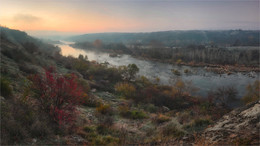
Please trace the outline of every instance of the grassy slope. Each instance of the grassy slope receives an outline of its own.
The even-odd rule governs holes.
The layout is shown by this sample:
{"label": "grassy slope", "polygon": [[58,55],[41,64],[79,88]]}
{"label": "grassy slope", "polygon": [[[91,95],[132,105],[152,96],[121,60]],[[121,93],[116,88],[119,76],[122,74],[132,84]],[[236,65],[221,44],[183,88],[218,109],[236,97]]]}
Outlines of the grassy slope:
{"label": "grassy slope", "polygon": [[[31,51],[21,43],[13,42],[1,35],[1,79],[4,78],[9,81],[13,94],[8,97],[1,98],[1,124],[2,128],[1,134],[2,144],[91,144],[95,145],[102,144],[149,144],[169,143],[174,144],[182,142],[191,143],[195,140],[193,135],[204,129],[210,124],[221,116],[226,110],[221,111],[217,116],[212,114],[210,110],[215,113],[214,109],[220,111],[217,107],[209,104],[208,102],[200,101],[193,105],[183,107],[176,109],[172,108],[170,109],[162,105],[155,106],[154,104],[146,102],[136,102],[132,99],[123,97],[114,91],[114,85],[118,82],[122,82],[121,75],[116,68],[109,68],[95,63],[68,57],[63,57],[52,52],[46,51],[37,45],[36,51]],[[67,129],[53,129],[54,125],[46,120],[45,115],[39,114],[42,112],[37,110],[37,106],[34,105],[34,99],[29,97],[25,104],[23,98],[26,92],[26,86],[29,81],[27,77],[32,74],[42,73],[47,66],[52,66],[56,67],[58,72],[64,74],[74,72],[83,80],[88,83],[91,89],[86,89],[89,98],[86,103],[78,107],[79,115],[76,125],[76,128],[72,131],[64,131]],[[172,87],[161,87],[151,83],[139,82],[132,82],[142,94],[143,88],[154,89],[158,95],[167,94],[162,92],[169,92]],[[14,55],[17,51],[21,51],[18,55]],[[186,97],[184,99],[194,99]],[[181,100],[182,104],[187,104]],[[144,96],[139,98],[145,98],[145,94]],[[185,101],[189,104],[189,100]]]}

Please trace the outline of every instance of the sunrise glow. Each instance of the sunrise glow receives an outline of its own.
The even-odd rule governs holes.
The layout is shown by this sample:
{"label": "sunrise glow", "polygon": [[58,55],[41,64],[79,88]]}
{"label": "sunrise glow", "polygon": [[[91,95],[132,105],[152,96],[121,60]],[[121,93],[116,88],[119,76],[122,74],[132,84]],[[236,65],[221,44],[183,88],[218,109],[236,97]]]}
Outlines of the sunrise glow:
{"label": "sunrise glow", "polygon": [[106,1],[78,0],[74,1],[70,0],[61,1],[57,0],[39,0],[35,1],[31,0],[1,0],[0,15],[0,19],[1,25],[16,29],[28,31],[37,31],[35,30],[48,31],[75,32],[89,33],[98,32],[136,32],[170,30],[212,29],[229,29],[233,28],[250,29],[259,29],[259,1],[217,1],[188,1],[146,1],[148,0],[132,1],[127,0],[125,1],[116,0]]}

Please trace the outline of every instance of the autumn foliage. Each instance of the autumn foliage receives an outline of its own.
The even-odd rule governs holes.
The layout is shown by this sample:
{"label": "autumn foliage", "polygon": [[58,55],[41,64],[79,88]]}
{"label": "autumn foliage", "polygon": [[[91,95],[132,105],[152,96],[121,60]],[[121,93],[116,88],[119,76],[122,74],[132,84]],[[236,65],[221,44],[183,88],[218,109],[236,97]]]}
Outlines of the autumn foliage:
{"label": "autumn foliage", "polygon": [[131,84],[124,82],[126,83],[118,83],[115,85],[115,89],[117,93],[118,93],[122,96],[128,98],[133,98],[136,91],[135,87]]}
{"label": "autumn foliage", "polygon": [[73,123],[75,119],[76,107],[78,105],[82,102],[83,97],[86,96],[82,90],[77,83],[77,77],[73,74],[72,74],[65,76],[59,74],[55,72],[56,71],[52,68],[46,70],[44,75],[36,75],[32,78],[33,84],[33,88],[36,94],[35,95],[39,102],[39,107],[44,111],[49,114],[52,119],[60,125],[63,124],[69,124]]}
{"label": "autumn foliage", "polygon": [[260,99],[260,93],[259,95],[260,91],[260,80],[256,80],[253,84],[249,84],[246,89],[247,90],[246,94],[242,99],[242,101],[246,104],[256,101]]}

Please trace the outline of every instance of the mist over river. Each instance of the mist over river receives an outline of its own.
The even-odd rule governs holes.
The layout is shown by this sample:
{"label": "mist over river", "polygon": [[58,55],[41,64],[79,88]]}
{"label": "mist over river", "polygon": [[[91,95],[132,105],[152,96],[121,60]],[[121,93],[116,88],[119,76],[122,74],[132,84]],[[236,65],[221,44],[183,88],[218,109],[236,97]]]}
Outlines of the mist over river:
{"label": "mist over river", "polygon": [[[108,62],[110,65],[117,66],[132,64],[136,64],[140,70],[139,71],[138,75],[143,75],[147,77],[152,80],[157,77],[161,78],[160,79],[160,84],[171,84],[171,81],[179,77],[180,78],[185,81],[192,81],[193,85],[200,89],[193,95],[203,96],[207,96],[208,92],[215,89],[219,87],[223,87],[232,86],[237,89],[238,93],[238,97],[242,97],[246,92],[246,87],[249,83],[253,83],[255,80],[259,79],[260,75],[259,73],[252,72],[248,73],[232,73],[231,75],[223,74],[218,74],[211,72],[206,71],[204,67],[197,67],[183,66],[173,65],[166,63],[162,63],[153,61],[141,60],[133,57],[129,55],[122,55],[119,57],[110,57],[108,53],[91,51],[89,50],[76,49],[69,46],[72,42],[66,42],[62,41],[63,44],[57,44],[61,49],[61,54],[64,56],[69,56],[78,57],[81,53],[83,56],[87,55],[89,61],[95,60],[100,63]],[[181,74],[181,76],[177,76],[172,73],[171,69],[177,69]],[[191,73],[185,74],[183,70],[188,69],[192,72]]]}

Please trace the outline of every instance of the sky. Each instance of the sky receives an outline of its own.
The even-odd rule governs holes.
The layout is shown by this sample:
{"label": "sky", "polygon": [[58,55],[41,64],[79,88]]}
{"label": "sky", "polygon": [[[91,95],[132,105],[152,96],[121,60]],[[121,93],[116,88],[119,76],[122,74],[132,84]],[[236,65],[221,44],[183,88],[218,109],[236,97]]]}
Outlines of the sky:
{"label": "sky", "polygon": [[21,30],[33,33],[50,33],[57,32],[66,34],[67,33],[88,33],[111,32],[146,32],[172,30],[215,30],[238,29],[260,30],[260,9],[259,0],[0,0],[0,24],[7,27]]}

